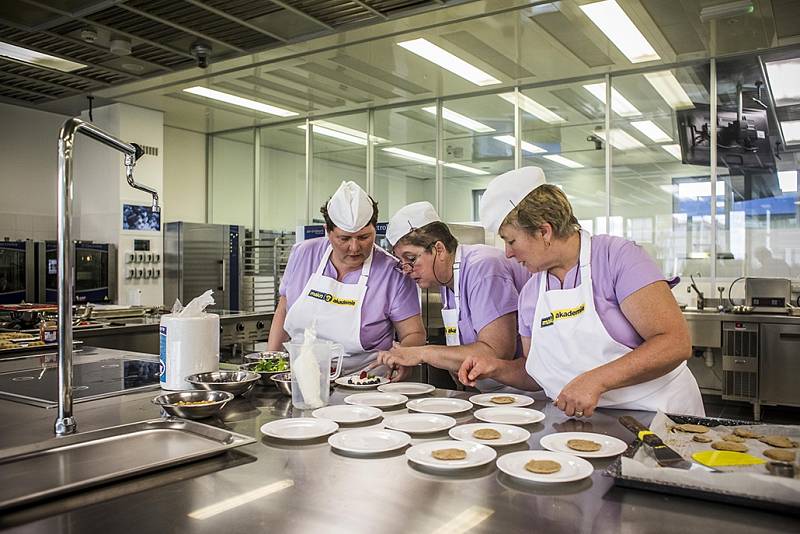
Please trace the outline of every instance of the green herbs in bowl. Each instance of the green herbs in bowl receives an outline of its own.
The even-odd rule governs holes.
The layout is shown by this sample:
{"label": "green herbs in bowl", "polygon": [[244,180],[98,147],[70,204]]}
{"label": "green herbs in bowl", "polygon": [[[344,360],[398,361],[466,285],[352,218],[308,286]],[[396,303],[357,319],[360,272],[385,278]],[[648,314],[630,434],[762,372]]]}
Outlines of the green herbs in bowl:
{"label": "green herbs in bowl", "polygon": [[289,363],[287,359],[281,358],[261,360],[251,367],[252,370],[258,372],[267,372],[271,373],[289,371]]}

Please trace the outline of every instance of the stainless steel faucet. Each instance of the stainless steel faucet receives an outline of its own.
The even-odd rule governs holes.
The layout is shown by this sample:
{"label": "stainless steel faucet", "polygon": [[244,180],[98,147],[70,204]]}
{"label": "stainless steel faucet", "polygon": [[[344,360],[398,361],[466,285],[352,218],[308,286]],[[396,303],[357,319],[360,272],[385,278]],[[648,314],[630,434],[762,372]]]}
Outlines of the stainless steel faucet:
{"label": "stainless steel faucet", "polygon": [[159,212],[158,195],[155,190],[137,183],[133,179],[133,169],[137,160],[142,156],[143,152],[140,146],[123,142],[94,125],[76,117],[65,121],[59,133],[58,150],[58,343],[59,404],[55,428],[56,435],[67,435],[76,432],[76,422],[73,416],[73,371],[72,366],[73,350],[72,296],[74,287],[74,262],[71,232],[72,214],[74,142],[76,135],[80,133],[125,154],[124,164],[128,183],[134,188],[150,193],[153,198],[153,212]]}
{"label": "stainless steel faucet", "polygon": [[[697,310],[703,310],[704,308],[705,300],[704,295],[699,289],[696,285],[693,275],[690,274],[691,283],[689,288],[693,290],[697,293],[697,307],[696,305]],[[697,275],[700,276],[699,272]]]}

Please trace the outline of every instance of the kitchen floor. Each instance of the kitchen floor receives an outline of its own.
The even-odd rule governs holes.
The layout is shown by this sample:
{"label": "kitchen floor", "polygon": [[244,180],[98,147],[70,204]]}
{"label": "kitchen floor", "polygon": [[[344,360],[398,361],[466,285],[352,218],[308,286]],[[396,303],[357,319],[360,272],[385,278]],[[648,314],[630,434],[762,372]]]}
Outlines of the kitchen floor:
{"label": "kitchen floor", "polygon": [[[707,417],[713,417],[751,421],[753,420],[753,408],[751,404],[742,402],[730,401],[723,401],[720,397],[703,395],[703,399]],[[761,411],[761,423],[788,424],[800,424],[800,408],[779,406],[762,406]]]}

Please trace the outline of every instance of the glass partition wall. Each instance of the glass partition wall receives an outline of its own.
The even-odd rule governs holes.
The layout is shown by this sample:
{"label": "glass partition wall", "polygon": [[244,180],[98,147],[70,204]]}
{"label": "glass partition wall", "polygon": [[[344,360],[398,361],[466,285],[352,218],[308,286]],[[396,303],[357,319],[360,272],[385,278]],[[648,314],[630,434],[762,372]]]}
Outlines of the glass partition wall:
{"label": "glass partition wall", "polygon": [[[647,249],[666,275],[684,278],[675,296],[687,303],[686,285],[691,274],[708,298],[740,276],[800,276],[800,242],[797,152],[781,152],[768,104],[774,100],[765,78],[764,58],[754,56],[723,61],[699,61],[574,79],[566,83],[523,85],[465,96],[421,101],[209,135],[209,222],[239,224],[264,230],[293,231],[297,225],[320,221],[319,208],[344,179],[358,182],[378,201],[382,222],[407,203],[426,199],[434,204],[446,222],[473,223],[479,220],[479,200],[488,183],[500,173],[528,164],[543,167],[548,180],[566,191],[582,227],[594,233],[609,233],[631,239]],[[741,99],[746,128],[734,135],[732,127]],[[741,297],[742,287],[734,288],[733,297]]]}

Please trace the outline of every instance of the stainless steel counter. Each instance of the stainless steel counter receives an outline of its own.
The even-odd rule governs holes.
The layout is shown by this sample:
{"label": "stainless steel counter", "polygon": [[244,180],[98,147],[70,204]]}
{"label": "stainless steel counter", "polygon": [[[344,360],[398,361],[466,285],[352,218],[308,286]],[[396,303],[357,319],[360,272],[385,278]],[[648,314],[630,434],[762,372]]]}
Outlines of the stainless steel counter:
{"label": "stainless steel counter", "polygon": [[743,314],[735,313],[729,313],[707,310],[700,311],[689,309],[682,310],[685,318],[689,321],[733,321],[759,323],[800,324],[800,316],[793,316],[785,314],[772,314],[750,313]]}
{"label": "stainless steel counter", "polygon": [[[800,530],[800,519],[765,512],[616,487],[600,472],[610,460],[593,460],[596,472],[584,482],[554,486],[523,486],[499,473],[493,465],[458,477],[430,474],[409,466],[402,453],[367,459],[348,458],[332,452],[325,440],[297,446],[263,439],[258,430],[266,422],[294,414],[289,400],[270,389],[258,387],[245,398],[229,403],[221,417],[207,422],[255,437],[261,441],[208,460],[86,492],[0,517],[0,526],[19,533],[92,532],[194,532],[369,533],[464,532],[452,520],[485,517],[469,533],[526,532],[657,532],[668,531],[744,533],[788,532]],[[615,419],[626,412],[649,424],[651,413],[603,410],[586,422],[569,419],[547,401],[537,400],[534,407],[547,413],[544,422],[529,426],[532,436],[527,445],[511,447],[499,453],[538,447],[539,438],[555,431],[590,430],[630,440],[631,436]],[[153,393],[141,393],[75,405],[75,413],[80,431],[156,417],[159,410],[149,402]],[[0,449],[51,438],[54,411],[0,400]],[[212,505],[237,504],[229,499],[246,499],[261,495],[235,508],[215,514]],[[349,391],[336,390],[331,403],[340,404]],[[436,396],[466,397],[465,393],[437,390]],[[84,359],[121,355],[116,351],[101,351]],[[468,414],[458,422],[472,421]]]}

